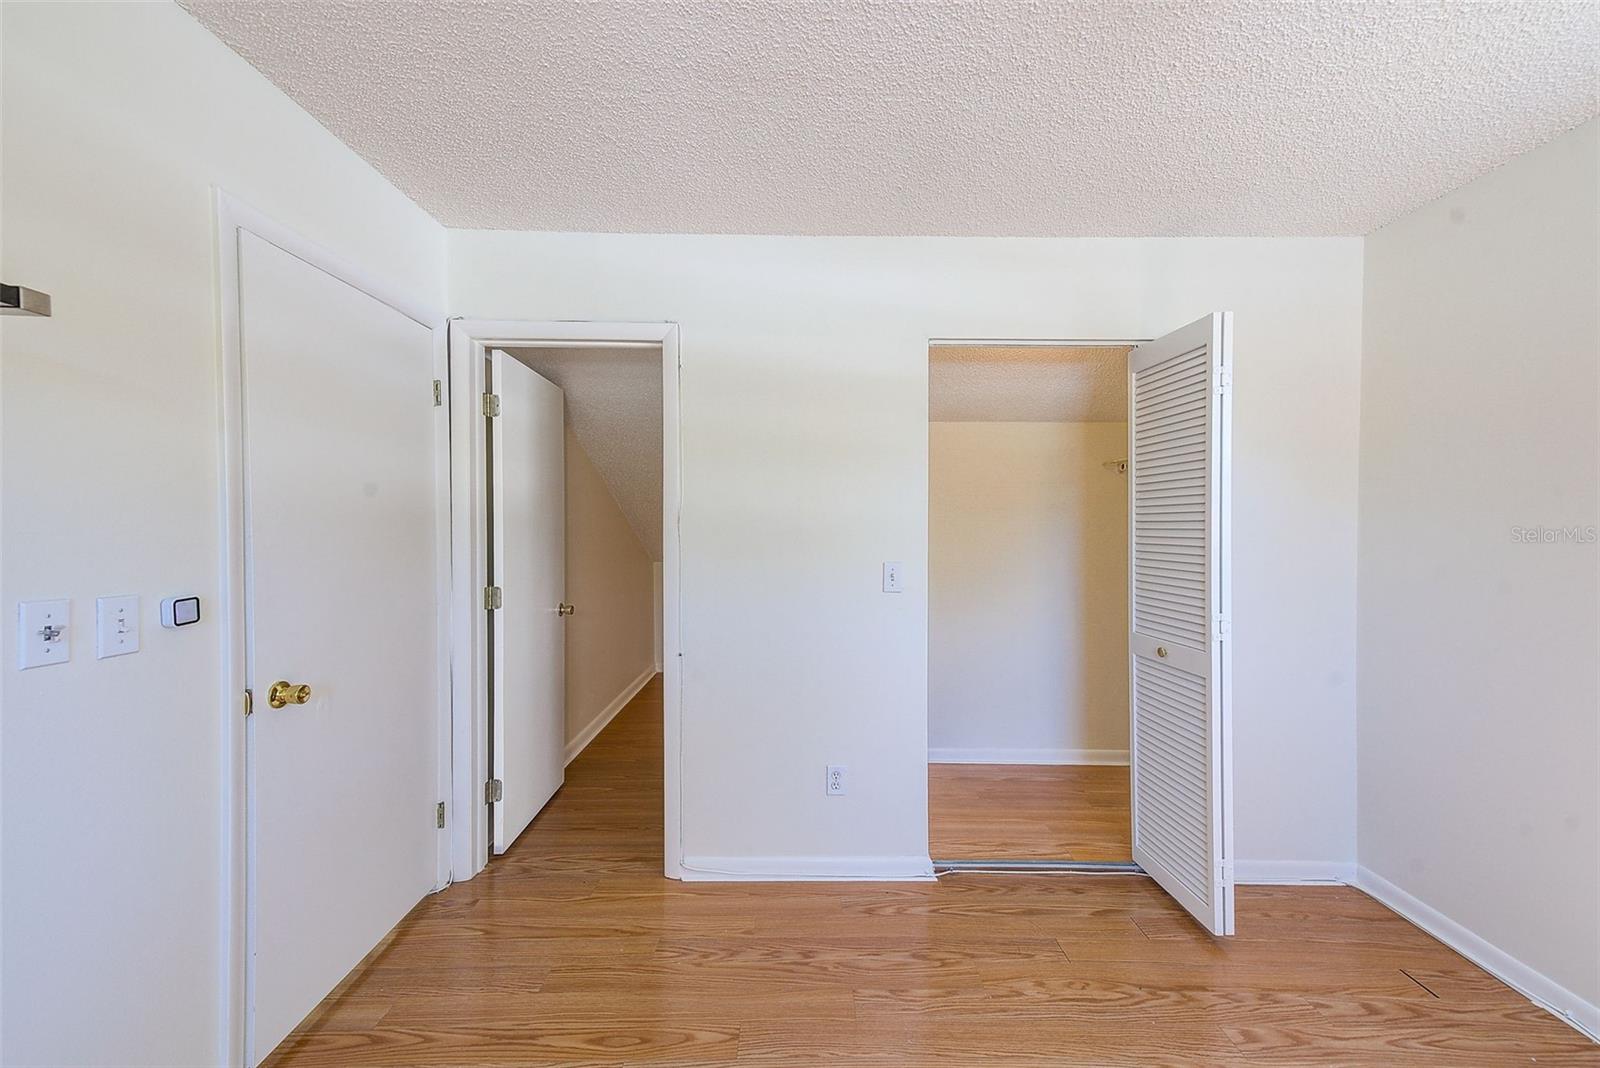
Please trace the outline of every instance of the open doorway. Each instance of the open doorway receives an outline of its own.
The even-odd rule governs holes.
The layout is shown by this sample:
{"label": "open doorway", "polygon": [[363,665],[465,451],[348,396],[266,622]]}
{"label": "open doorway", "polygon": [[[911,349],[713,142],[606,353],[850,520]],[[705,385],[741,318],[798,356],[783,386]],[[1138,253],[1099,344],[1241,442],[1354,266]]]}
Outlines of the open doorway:
{"label": "open doorway", "polygon": [[929,463],[929,766],[930,852],[936,861],[1131,862],[1128,685],[1127,344],[983,344],[930,346]]}
{"label": "open doorway", "polygon": [[491,613],[489,724],[491,784],[490,850],[506,854],[566,781],[565,770],[660,672],[658,579],[662,553],[662,389],[660,344],[570,345],[554,342],[491,350],[487,361],[495,402],[487,415],[490,586],[497,591]]}
{"label": "open doorway", "polygon": [[[652,719],[644,734],[675,753],[677,705],[677,328],[669,324],[457,322],[452,331],[452,432],[456,440],[455,529],[458,649],[454,776],[458,819],[452,830],[453,877],[471,878],[494,856],[584,818],[581,808],[602,801],[582,784],[585,753],[627,717]],[[675,822],[675,782],[659,749],[649,757],[662,807],[642,806],[635,832],[668,871],[676,867]]]}

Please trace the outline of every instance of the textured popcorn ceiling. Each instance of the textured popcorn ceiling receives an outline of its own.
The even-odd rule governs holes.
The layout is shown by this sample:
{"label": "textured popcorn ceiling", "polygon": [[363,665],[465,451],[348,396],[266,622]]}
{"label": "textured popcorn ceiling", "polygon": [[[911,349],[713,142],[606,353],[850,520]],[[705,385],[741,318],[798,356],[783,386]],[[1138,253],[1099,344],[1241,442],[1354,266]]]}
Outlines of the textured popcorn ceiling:
{"label": "textured popcorn ceiling", "polygon": [[646,552],[656,561],[662,560],[663,446],[661,351],[657,348],[518,348],[504,351],[564,390],[567,422],[582,449],[587,454]]}
{"label": "textured popcorn ceiling", "polygon": [[626,232],[919,235],[1362,235],[1578,123],[1596,111],[1600,4],[1562,0],[1320,0],[982,0],[638,0],[337,1],[183,0],[193,15],[449,227]]}
{"label": "textured popcorn ceiling", "polygon": [[929,415],[932,421],[973,422],[1037,421],[1046,422],[1126,422],[1126,358],[1129,346],[935,346],[930,348]]}

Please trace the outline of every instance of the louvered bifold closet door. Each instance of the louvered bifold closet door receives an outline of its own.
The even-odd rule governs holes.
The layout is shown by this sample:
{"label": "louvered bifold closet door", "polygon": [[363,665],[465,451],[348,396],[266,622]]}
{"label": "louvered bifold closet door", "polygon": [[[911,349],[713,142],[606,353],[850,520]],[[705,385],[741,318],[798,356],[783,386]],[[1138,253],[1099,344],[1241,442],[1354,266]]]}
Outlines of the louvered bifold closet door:
{"label": "louvered bifold closet door", "polygon": [[1228,429],[1231,387],[1231,314],[1217,313],[1134,350],[1129,355],[1131,676],[1131,763],[1133,859],[1214,934],[1232,934],[1234,925],[1230,793],[1228,631]]}

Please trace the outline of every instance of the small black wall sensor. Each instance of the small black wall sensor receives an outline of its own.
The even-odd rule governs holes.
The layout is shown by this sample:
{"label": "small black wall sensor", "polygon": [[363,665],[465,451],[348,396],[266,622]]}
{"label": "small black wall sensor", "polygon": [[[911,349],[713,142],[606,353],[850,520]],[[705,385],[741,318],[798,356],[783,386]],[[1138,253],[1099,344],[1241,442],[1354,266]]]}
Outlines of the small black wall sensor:
{"label": "small black wall sensor", "polygon": [[197,623],[200,619],[200,600],[198,595],[163,599],[161,603],[161,623],[164,628],[178,628]]}

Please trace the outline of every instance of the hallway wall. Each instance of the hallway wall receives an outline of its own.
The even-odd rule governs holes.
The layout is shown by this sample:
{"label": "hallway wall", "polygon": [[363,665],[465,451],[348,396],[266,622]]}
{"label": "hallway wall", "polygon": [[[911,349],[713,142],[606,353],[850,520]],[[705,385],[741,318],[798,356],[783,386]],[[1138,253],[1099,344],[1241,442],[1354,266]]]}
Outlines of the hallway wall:
{"label": "hallway wall", "polygon": [[566,620],[566,730],[568,762],[655,668],[655,599],[653,562],[569,426],[565,433],[566,506],[566,600],[576,606],[576,612]]}

